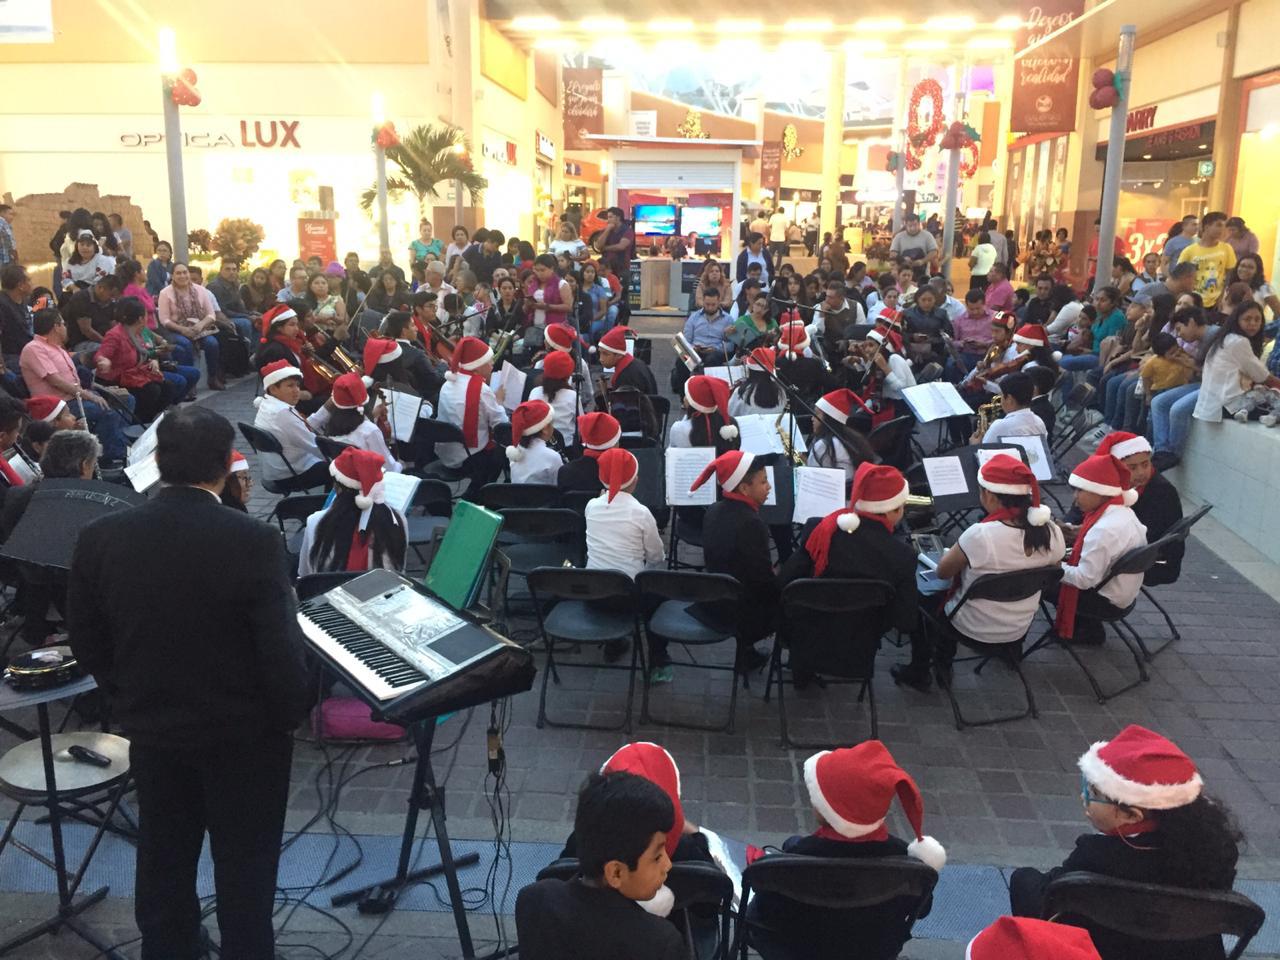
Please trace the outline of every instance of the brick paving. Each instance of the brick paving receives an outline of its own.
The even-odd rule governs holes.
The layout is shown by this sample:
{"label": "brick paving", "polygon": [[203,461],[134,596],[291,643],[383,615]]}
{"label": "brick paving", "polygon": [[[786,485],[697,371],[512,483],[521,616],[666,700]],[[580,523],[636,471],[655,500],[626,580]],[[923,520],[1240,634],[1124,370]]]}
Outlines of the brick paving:
{"label": "brick paving", "polygon": [[[1239,870],[1242,878],[1280,880],[1280,818],[1280,654],[1275,647],[1280,606],[1193,537],[1180,583],[1157,594],[1179,625],[1183,636],[1151,665],[1151,681],[1101,706],[1076,667],[1060,650],[1040,653],[1025,665],[1040,711],[1040,719],[956,732],[946,696],[897,689],[888,677],[888,665],[907,655],[888,642],[878,657],[876,691],[881,737],[924,790],[927,831],[946,845],[952,862],[1008,866],[1056,864],[1084,829],[1075,759],[1092,741],[1108,737],[1130,721],[1148,725],[1175,739],[1199,764],[1210,791],[1231,806],[1247,837]],[[729,735],[636,725],[634,735],[535,728],[536,690],[514,700],[512,725],[506,736],[513,840],[559,840],[571,829],[574,791],[584,775],[630,738],[664,743],[680,765],[686,816],[722,833],[761,844],[812,828],[799,770],[807,751],[788,751],[779,745],[777,700],[764,704],[762,675],[739,698],[736,733]],[[450,765],[447,796],[451,834],[462,839],[493,837],[484,785],[486,716],[477,713],[450,760],[442,755],[437,772]],[[868,737],[867,705],[856,703],[856,688],[834,687],[787,693],[794,737],[849,741]],[[338,820],[355,833],[397,833],[407,797],[410,768],[401,766],[364,775],[343,793]],[[552,716],[600,721],[622,718],[624,673],[567,669],[548,697]],[[444,915],[394,914],[360,956],[457,956]],[[727,674],[677,669],[675,684],[653,692],[653,713],[686,719],[717,720],[727,707]],[[994,664],[979,677],[958,666],[957,689],[966,710],[996,709],[1020,692],[1013,677]],[[297,827],[317,809],[314,781],[326,757],[313,743],[298,744],[289,826]],[[325,918],[298,915],[284,940],[330,952],[346,941]],[[1082,652],[1106,689],[1132,674],[1134,663],[1111,639],[1106,647]],[[251,382],[203,400],[233,420],[251,420]],[[129,901],[110,901],[89,916],[105,935],[130,935]],[[75,958],[93,954],[66,938],[44,939],[11,956]],[[7,896],[0,912],[6,924],[39,915],[50,898]],[[903,955],[918,958],[962,957],[963,944],[915,941]],[[1162,640],[1168,630],[1159,614],[1144,603],[1131,621],[1143,634]],[[359,748],[353,763],[380,763],[404,754],[403,744]],[[664,342],[654,343],[658,382],[664,384],[672,355]],[[349,909],[339,913],[362,940],[372,926]],[[265,517],[273,499],[258,487],[251,509]],[[458,736],[462,717],[442,726],[438,746]],[[476,936],[489,936],[492,921],[474,917]],[[671,322],[640,321],[639,328],[659,332]],[[288,949],[284,956],[316,956],[315,949]],[[893,825],[901,836],[905,826],[895,811]]]}

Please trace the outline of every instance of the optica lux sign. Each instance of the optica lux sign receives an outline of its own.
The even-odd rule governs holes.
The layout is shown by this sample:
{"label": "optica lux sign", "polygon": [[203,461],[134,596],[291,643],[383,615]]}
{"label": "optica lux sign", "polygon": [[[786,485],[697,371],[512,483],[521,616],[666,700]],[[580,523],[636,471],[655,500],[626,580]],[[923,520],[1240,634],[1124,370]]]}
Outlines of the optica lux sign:
{"label": "optica lux sign", "polygon": [[[274,149],[292,148],[301,149],[298,133],[300,120],[240,120],[232,135],[224,131],[183,131],[183,146],[189,148]],[[157,132],[129,132],[118,135],[121,146],[128,148],[145,148],[164,144],[164,134]]]}

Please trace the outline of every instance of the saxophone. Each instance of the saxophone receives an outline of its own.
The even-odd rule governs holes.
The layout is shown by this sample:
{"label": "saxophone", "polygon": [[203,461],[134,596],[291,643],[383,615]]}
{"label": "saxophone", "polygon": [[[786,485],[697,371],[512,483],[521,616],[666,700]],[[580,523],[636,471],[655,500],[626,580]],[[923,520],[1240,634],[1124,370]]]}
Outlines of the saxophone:
{"label": "saxophone", "polygon": [[977,421],[976,436],[984,436],[991,423],[1001,417],[1003,412],[1000,395],[979,406],[977,413]]}
{"label": "saxophone", "polygon": [[789,435],[789,431],[783,426],[783,420],[788,415],[785,408],[775,419],[774,428],[780,439],[783,451],[795,466],[800,467],[805,465],[805,459],[794,446]]}

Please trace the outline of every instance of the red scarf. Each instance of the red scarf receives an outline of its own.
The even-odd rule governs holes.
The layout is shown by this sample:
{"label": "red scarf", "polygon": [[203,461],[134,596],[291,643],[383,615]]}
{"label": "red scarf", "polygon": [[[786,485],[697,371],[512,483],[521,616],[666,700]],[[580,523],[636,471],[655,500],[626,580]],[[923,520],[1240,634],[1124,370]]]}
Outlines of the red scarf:
{"label": "red scarf", "polygon": [[[1060,585],[1059,590],[1054,628],[1059,638],[1069,641],[1073,636],[1080,589],[1064,582]],[[1081,557],[1086,535],[1092,527],[1103,515],[1110,506],[1115,505],[1124,506],[1123,496],[1117,496],[1110,499],[1084,518],[1074,542],[1068,562],[1071,566],[1077,566]]]}
{"label": "red scarf", "polygon": [[301,359],[303,355],[304,340],[301,338],[290,338],[280,334],[277,334],[270,339],[285,346],[290,350],[296,362],[301,363]]}
{"label": "red scarf", "polygon": [[16,487],[20,487],[24,485],[24,481],[16,472],[6,458],[0,455],[0,476],[3,476],[7,486],[11,488]]}
{"label": "red scarf", "polygon": [[617,386],[619,375],[636,359],[630,354],[622,353],[615,364],[610,384],[611,388]]}
{"label": "red scarf", "polygon": [[345,569],[348,572],[363,572],[370,569],[371,552],[369,545],[369,535],[366,531],[362,531],[357,528],[353,533],[347,557]]}
{"label": "red scarf", "polygon": [[814,836],[822,839],[854,843],[884,841],[889,837],[888,827],[884,824],[871,832],[855,837],[847,837],[825,823],[814,832]]}
{"label": "red scarf", "polygon": [[848,514],[856,514],[862,519],[880,523],[892,534],[893,527],[884,515],[869,513],[848,508],[830,513],[819,523],[805,543],[805,548],[813,562],[813,573],[816,578],[822,576],[829,563],[831,542],[839,528],[838,521],[841,516]]}
{"label": "red scarf", "polygon": [[723,499],[736,501],[746,504],[755,512],[759,512],[760,506],[755,501],[743,494],[733,491],[724,491],[722,494]]}
{"label": "red scarf", "polygon": [[468,377],[465,401],[463,421],[461,427],[464,439],[464,443],[469,452],[476,452],[479,446],[478,439],[478,429],[480,398],[484,383],[483,377],[464,371],[460,371],[458,375]]}

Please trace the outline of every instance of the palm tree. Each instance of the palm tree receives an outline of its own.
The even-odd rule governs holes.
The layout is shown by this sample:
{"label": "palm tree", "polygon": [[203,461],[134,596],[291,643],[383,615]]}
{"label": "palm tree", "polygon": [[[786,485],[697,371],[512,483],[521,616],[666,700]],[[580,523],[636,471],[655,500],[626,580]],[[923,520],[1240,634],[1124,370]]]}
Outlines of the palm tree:
{"label": "palm tree", "polygon": [[[401,138],[400,144],[386,149],[386,158],[395,164],[395,170],[387,173],[387,189],[389,194],[397,196],[407,192],[416,196],[421,214],[428,200],[439,197],[438,187],[441,183],[457,180],[468,193],[476,206],[489,182],[475,171],[471,161],[471,147],[468,139],[460,128],[450,125],[439,127],[427,124],[412,129]],[[361,206],[368,211],[377,200],[376,185],[362,194]]]}

